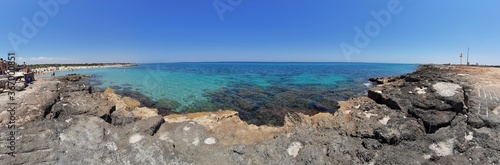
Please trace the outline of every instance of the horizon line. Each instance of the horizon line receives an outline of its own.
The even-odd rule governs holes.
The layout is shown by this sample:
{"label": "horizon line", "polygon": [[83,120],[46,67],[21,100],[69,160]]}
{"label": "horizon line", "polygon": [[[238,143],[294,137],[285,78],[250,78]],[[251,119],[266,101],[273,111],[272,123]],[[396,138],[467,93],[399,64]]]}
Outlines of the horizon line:
{"label": "horizon line", "polygon": [[256,61],[181,61],[177,62],[97,62],[77,63],[41,63],[27,64],[30,65],[64,65],[68,64],[72,65],[77,64],[163,64],[184,63],[359,63],[384,64],[415,64],[419,65],[428,64],[434,64],[432,63],[409,63],[389,62],[337,62],[331,61],[327,62],[307,61]]}

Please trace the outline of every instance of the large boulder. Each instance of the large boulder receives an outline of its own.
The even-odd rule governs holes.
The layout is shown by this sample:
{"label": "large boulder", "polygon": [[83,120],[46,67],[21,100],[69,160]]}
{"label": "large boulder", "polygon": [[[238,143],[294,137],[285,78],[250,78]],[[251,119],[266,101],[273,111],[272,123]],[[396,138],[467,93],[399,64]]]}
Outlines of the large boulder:
{"label": "large boulder", "polygon": [[108,88],[100,95],[104,98],[105,98],[111,102],[116,103],[119,99],[120,101],[122,97],[116,93],[113,89],[109,88]]}
{"label": "large boulder", "polygon": [[428,70],[420,70],[419,72],[413,73],[408,75],[385,79],[375,81],[381,84],[374,88],[373,88],[368,91],[368,97],[380,104],[384,104],[393,109],[401,110],[407,116],[412,116],[421,120],[426,132],[429,133],[433,133],[440,128],[448,126],[458,113],[465,114],[467,108],[465,105],[466,100],[464,91],[462,85],[450,82],[437,73],[440,72],[431,72]]}
{"label": "large boulder", "polygon": [[142,108],[135,108],[132,112],[135,116],[141,119],[147,119],[152,117],[159,116],[158,114],[158,110],[156,109],[149,108],[145,107],[140,107]]}
{"label": "large boulder", "polygon": [[21,91],[25,89],[27,86],[28,85],[24,82],[19,82],[14,85],[14,86],[17,91]]}
{"label": "large boulder", "polygon": [[140,120],[134,123],[127,125],[132,128],[130,129],[134,132],[142,132],[152,136],[157,133],[157,132],[160,128],[160,126],[166,121],[160,116],[154,116],[156,117],[151,117],[149,118]]}
{"label": "large boulder", "polygon": [[122,109],[116,109],[115,111],[111,113],[111,123],[114,125],[126,125],[134,122],[140,119],[140,118],[134,115],[131,111],[127,111]]}
{"label": "large boulder", "polygon": [[3,89],[7,88],[8,79],[7,81],[7,79],[3,79],[1,80],[0,81],[0,88],[4,88]]}
{"label": "large boulder", "polygon": [[123,102],[126,106],[126,110],[132,110],[140,106],[140,102],[136,100],[129,97],[124,97],[123,100]]}
{"label": "large boulder", "polygon": [[123,97],[125,98],[116,101],[116,109],[119,110],[131,111],[140,106],[140,104],[137,100],[127,97]]}

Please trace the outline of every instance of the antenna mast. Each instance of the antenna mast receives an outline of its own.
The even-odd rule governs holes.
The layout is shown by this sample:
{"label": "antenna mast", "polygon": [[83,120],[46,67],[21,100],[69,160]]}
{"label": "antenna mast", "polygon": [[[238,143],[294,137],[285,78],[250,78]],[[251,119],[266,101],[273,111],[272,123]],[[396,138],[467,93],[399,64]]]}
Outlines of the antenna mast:
{"label": "antenna mast", "polygon": [[470,48],[468,48],[467,57],[467,65],[469,65],[469,52]]}
{"label": "antenna mast", "polygon": [[462,65],[462,60],[463,56],[461,52],[460,57],[460,65]]}

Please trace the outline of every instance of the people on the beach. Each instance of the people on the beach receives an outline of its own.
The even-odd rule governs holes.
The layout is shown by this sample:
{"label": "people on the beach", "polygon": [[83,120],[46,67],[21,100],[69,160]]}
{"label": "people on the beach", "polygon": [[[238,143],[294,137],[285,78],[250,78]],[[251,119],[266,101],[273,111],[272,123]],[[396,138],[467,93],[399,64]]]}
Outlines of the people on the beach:
{"label": "people on the beach", "polygon": [[23,62],[22,68],[23,67],[22,71],[25,73],[23,73],[24,75],[24,82],[27,83],[32,83],[35,79],[34,75],[33,70],[32,71],[30,67],[27,67],[29,66],[25,63],[27,62]]}
{"label": "people on the beach", "polygon": [[26,74],[25,77],[25,82],[28,83],[32,83],[33,82],[33,78],[32,78],[31,74]]}
{"label": "people on the beach", "polygon": [[26,62],[23,62],[23,71],[27,73],[28,75],[31,71],[31,69],[27,66]]}
{"label": "people on the beach", "polygon": [[1,61],[1,71],[2,69],[1,73],[2,75],[6,75],[8,70],[8,62],[6,60],[2,59],[0,59]]}
{"label": "people on the beach", "polygon": [[4,58],[0,58],[0,75],[4,75],[6,73],[7,69],[7,64],[5,60],[2,59]]}
{"label": "people on the beach", "polygon": [[56,76],[55,69],[52,73],[51,77],[55,77]]}

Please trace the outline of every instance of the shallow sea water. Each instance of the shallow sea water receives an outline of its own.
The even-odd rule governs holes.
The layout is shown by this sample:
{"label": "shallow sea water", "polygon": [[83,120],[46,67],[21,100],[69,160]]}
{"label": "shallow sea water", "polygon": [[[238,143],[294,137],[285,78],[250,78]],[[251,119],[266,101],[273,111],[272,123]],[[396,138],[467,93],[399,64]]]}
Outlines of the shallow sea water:
{"label": "shallow sea water", "polygon": [[[354,96],[365,95],[370,85],[368,79],[374,77],[393,76],[412,72],[416,70],[417,64],[387,64],[365,63],[163,63],[161,64],[142,64],[132,67],[106,68],[91,69],[56,73],[60,76],[72,73],[87,74],[93,74],[94,78],[89,79],[90,84],[103,89],[110,87],[122,93],[134,92],[144,96],[158,108],[170,111],[210,111],[220,109],[230,109],[239,111],[242,118],[254,118],[264,116],[270,120],[274,117],[280,117],[283,112],[296,110],[304,113],[326,111],[332,112],[336,110],[336,101],[344,100]],[[257,119],[254,123],[260,123]]]}

